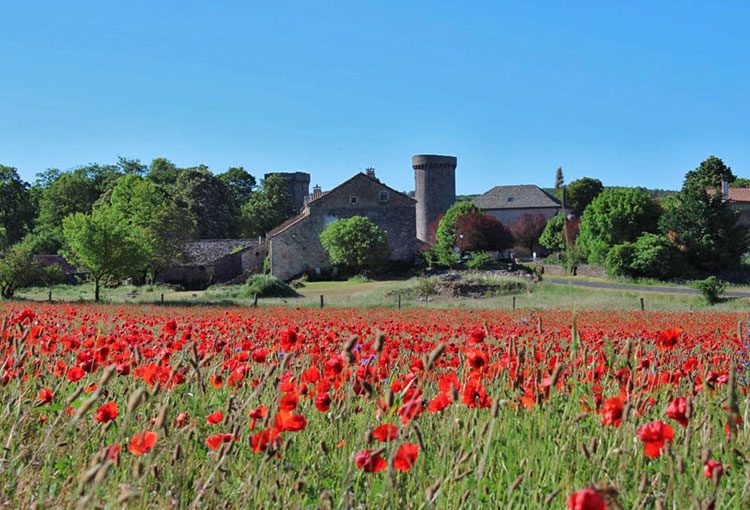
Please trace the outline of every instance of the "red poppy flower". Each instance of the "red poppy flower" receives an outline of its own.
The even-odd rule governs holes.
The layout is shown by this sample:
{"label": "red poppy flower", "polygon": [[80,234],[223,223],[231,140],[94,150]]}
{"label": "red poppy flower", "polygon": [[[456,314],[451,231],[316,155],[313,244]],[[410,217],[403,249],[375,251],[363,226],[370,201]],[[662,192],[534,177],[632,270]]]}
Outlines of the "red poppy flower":
{"label": "red poppy flower", "polygon": [[296,393],[287,393],[281,397],[279,404],[279,408],[283,411],[291,412],[295,410],[298,406],[299,398]]}
{"label": "red poppy flower", "polygon": [[489,358],[487,354],[481,351],[475,350],[467,354],[467,362],[470,367],[474,370],[481,370],[489,364]]}
{"label": "red poppy flower", "polygon": [[441,411],[453,402],[449,394],[444,393],[440,393],[433,399],[429,403],[428,408],[428,412],[432,413],[436,413]]}
{"label": "red poppy flower", "polygon": [[363,449],[356,454],[355,458],[355,462],[358,468],[366,472],[377,472],[387,468],[387,463],[380,454],[373,454],[373,451],[368,449]]}
{"label": "red poppy flower", "polygon": [[660,332],[657,338],[657,347],[661,349],[673,349],[677,344],[682,333],[682,328],[671,328]]}
{"label": "red poppy flower", "polygon": [[50,388],[44,388],[39,392],[38,399],[39,404],[48,404],[52,402],[54,398],[54,394]]}
{"label": "red poppy flower", "polygon": [[718,471],[717,477],[721,478],[723,476],[725,469],[722,463],[718,461],[712,460],[708,460],[704,466],[704,474],[706,478],[713,479],[714,473]]}
{"label": "red poppy flower", "polygon": [[606,400],[603,405],[602,410],[602,421],[603,425],[617,427],[621,424],[624,405],[622,397],[618,396]]}
{"label": "red poppy flower", "polygon": [[297,432],[305,429],[307,424],[306,418],[300,414],[290,414],[282,412],[282,413],[277,414],[277,424],[281,426],[277,427],[283,431]]}
{"label": "red poppy flower", "polygon": [[645,425],[638,429],[637,433],[644,445],[644,453],[647,457],[658,458],[663,450],[665,442],[672,442],[674,436],[672,427],[659,420]]}
{"label": "red poppy flower", "polygon": [[257,407],[249,412],[249,417],[255,419],[260,419],[264,418],[267,414],[268,410],[267,407],[261,405]]}
{"label": "red poppy flower", "polygon": [[398,433],[398,428],[396,425],[388,424],[384,424],[375,428],[372,433],[373,438],[381,442],[385,442],[392,441],[397,437]]}
{"label": "red poppy flower", "polygon": [[223,419],[223,412],[221,411],[216,411],[216,412],[209,414],[206,418],[208,423],[211,424],[215,424],[220,423]]}
{"label": "red poppy flower", "polygon": [[491,406],[491,398],[486,393],[480,381],[471,378],[466,384],[462,396],[462,402],[466,405],[473,408],[487,408]]}
{"label": "red poppy flower", "polygon": [[66,375],[67,379],[72,382],[76,382],[85,376],[85,371],[79,366],[76,365],[69,368]]}
{"label": "red poppy flower", "polygon": [[298,339],[296,331],[292,328],[287,328],[281,332],[281,346],[284,351],[288,351],[292,349],[296,344]]}
{"label": "red poppy flower", "polygon": [[177,324],[175,320],[173,319],[174,320],[169,320],[166,324],[164,328],[164,332],[168,335],[173,337],[176,333],[177,328]]}
{"label": "red poppy flower", "polygon": [[486,333],[484,329],[480,328],[474,328],[469,335],[468,340],[473,343],[478,344],[484,341],[486,337]]}
{"label": "red poppy flower", "polygon": [[253,453],[259,453],[264,452],[267,448],[270,438],[270,433],[268,429],[261,431],[252,436],[251,441],[251,445]]}
{"label": "red poppy flower", "polygon": [[222,434],[220,433],[207,437],[206,441],[206,445],[212,450],[216,450],[220,447],[223,442],[229,442],[233,440],[234,436],[228,433]]}
{"label": "red poppy flower", "polygon": [[417,444],[409,443],[404,443],[398,449],[394,458],[393,465],[394,469],[407,473],[416,462],[418,456],[419,448]]}
{"label": "red poppy flower", "polygon": [[128,451],[135,456],[140,456],[152,449],[155,445],[157,438],[157,434],[152,431],[145,431],[134,436],[133,437],[128,445]]}
{"label": "red poppy flower", "polygon": [[601,494],[594,490],[590,489],[583,489],[571,495],[567,501],[567,505],[570,510],[607,510],[607,506]]}
{"label": "red poppy flower", "polygon": [[118,414],[118,409],[115,401],[106,403],[98,408],[95,415],[95,420],[103,423],[107,423],[117,418]]}
{"label": "red poppy flower", "polygon": [[689,422],[688,418],[686,417],[687,403],[686,399],[682,397],[678,397],[671,402],[668,406],[666,412],[666,416],[677,421],[682,427],[687,427]]}
{"label": "red poppy flower", "polygon": [[176,428],[181,428],[185,426],[189,420],[190,418],[189,414],[185,412],[181,412],[183,413],[179,413],[175,420],[174,419],[173,426]]}
{"label": "red poppy flower", "polygon": [[257,363],[265,363],[267,355],[265,349],[260,348],[255,350],[252,353],[252,360]]}
{"label": "red poppy flower", "polygon": [[327,392],[319,392],[315,399],[315,407],[321,412],[325,412],[329,410],[331,405],[331,399]]}

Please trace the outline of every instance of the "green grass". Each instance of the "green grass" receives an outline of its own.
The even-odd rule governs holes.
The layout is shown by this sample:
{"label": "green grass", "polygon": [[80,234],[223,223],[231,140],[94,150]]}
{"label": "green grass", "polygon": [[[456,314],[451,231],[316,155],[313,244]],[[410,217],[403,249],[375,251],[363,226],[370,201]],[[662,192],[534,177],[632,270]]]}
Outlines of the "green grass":
{"label": "green grass", "polygon": [[[287,298],[263,298],[258,301],[261,306],[319,307],[322,294],[326,306],[359,308],[396,307],[400,293],[402,307],[480,309],[511,309],[514,295],[516,308],[533,309],[563,309],[572,310],[593,309],[640,309],[640,297],[645,298],[646,310],[694,310],[739,311],[750,309],[750,298],[728,298],[713,306],[707,305],[699,294],[684,295],[624,289],[601,289],[580,287],[551,283],[552,277],[538,284],[530,284],[527,291],[480,299],[431,297],[429,301],[420,301],[415,292],[418,282],[417,278],[390,280],[305,282],[305,286],[296,290],[300,296]],[[176,291],[168,287],[152,285],[139,286],[124,286],[101,290],[104,303],[122,303],[143,304],[160,303],[162,293],[166,304],[193,306],[222,304],[226,305],[251,306],[253,301],[243,285],[215,286],[203,291]],[[80,285],[60,285],[52,288],[54,301],[77,302],[89,302],[93,300],[93,284],[88,283]],[[20,291],[16,298],[36,301],[47,301],[49,288],[33,288]]]}

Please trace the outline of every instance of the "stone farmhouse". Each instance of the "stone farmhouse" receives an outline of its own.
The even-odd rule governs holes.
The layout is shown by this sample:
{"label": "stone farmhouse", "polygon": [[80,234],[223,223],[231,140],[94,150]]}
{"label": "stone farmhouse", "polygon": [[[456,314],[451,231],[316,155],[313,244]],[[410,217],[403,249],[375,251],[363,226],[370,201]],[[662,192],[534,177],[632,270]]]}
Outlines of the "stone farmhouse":
{"label": "stone farmhouse", "polygon": [[505,225],[510,225],[514,223],[524,214],[539,214],[547,220],[557,215],[561,209],[561,204],[557,199],[547,193],[536,185],[514,185],[512,186],[496,186],[472,201],[477,208],[501,221]]}
{"label": "stone farmhouse", "polygon": [[311,194],[305,198],[303,212],[268,233],[266,242],[272,275],[282,280],[288,280],[306,272],[321,273],[331,270],[327,254],[320,243],[319,236],[330,222],[355,216],[367,217],[386,232],[390,249],[390,262],[395,265],[410,266],[415,262],[418,241],[427,241],[429,226],[455,202],[455,169],[458,161],[453,156],[417,155],[412,158],[412,166],[415,173],[415,190],[416,199],[391,188],[377,179],[372,169],[356,175],[326,193],[316,186]]}
{"label": "stone farmhouse", "polygon": [[[730,188],[727,181],[722,182],[721,192],[723,201],[727,203],[730,209],[737,213],[739,223],[750,228],[750,188]],[[711,189],[705,190],[712,195],[717,190]]]}
{"label": "stone farmhouse", "polygon": [[243,275],[261,271],[265,254],[265,246],[261,239],[221,239],[209,240],[203,239],[184,242],[180,249],[180,254],[177,261],[163,271],[159,279],[165,283],[178,284],[190,289],[204,288],[212,284],[220,282],[226,282]]}

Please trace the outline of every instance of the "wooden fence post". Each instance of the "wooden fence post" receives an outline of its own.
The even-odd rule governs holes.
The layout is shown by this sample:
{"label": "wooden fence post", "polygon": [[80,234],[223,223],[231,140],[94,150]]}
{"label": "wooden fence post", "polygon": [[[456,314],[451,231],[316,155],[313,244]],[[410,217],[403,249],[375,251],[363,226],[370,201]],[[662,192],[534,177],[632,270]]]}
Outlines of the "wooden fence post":
{"label": "wooden fence post", "polygon": [[399,292],[398,297],[398,309],[401,310],[402,306],[401,299],[401,295]]}
{"label": "wooden fence post", "polygon": [[258,294],[256,293],[254,293],[253,307],[256,308],[257,308],[258,304]]}
{"label": "wooden fence post", "polygon": [[165,294],[161,293],[161,304],[164,304],[164,295]]}
{"label": "wooden fence post", "polygon": [[324,308],[324,297],[321,293],[320,298],[320,307],[321,309]]}
{"label": "wooden fence post", "polygon": [[645,306],[644,299],[642,296],[640,299],[640,307],[641,311],[643,311],[645,310]]}
{"label": "wooden fence post", "polygon": [[515,310],[516,310],[516,296],[513,296],[512,299],[512,309]]}
{"label": "wooden fence post", "polygon": [[48,298],[48,302],[51,303],[52,303],[52,292],[53,291],[49,290]]}

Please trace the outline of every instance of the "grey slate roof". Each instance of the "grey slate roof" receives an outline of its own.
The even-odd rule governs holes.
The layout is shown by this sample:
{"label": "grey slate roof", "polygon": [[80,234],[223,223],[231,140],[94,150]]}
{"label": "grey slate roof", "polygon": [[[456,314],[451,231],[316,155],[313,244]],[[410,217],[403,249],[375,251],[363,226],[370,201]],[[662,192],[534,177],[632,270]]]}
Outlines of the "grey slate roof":
{"label": "grey slate roof", "polygon": [[498,186],[494,187],[485,193],[474,199],[472,201],[476,207],[483,210],[496,209],[546,208],[560,207],[560,202],[537,186],[535,185],[514,185],[510,186]]}
{"label": "grey slate roof", "polygon": [[201,266],[210,265],[230,254],[258,245],[258,239],[217,239],[213,240],[195,240],[185,241],[180,248],[180,254],[174,266]]}

